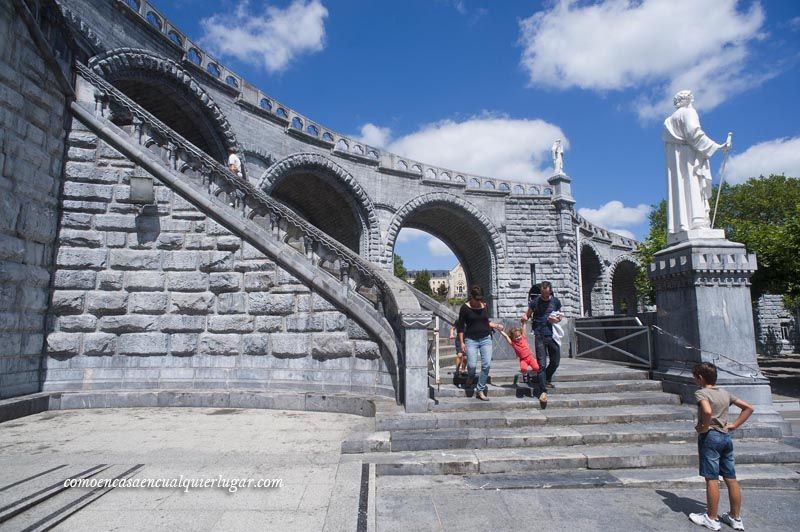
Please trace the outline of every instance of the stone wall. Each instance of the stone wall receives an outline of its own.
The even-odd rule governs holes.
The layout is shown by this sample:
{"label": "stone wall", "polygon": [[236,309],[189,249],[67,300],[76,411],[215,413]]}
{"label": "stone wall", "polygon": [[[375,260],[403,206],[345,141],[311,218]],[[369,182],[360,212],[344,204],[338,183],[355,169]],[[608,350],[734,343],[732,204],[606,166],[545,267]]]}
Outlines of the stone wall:
{"label": "stone wall", "polygon": [[142,207],[129,203],[129,177],[144,172],[89,132],[75,126],[68,139],[69,151],[62,202],[63,209],[52,304],[53,332],[48,336],[45,390],[171,388],[274,389],[346,391],[368,394],[395,395],[377,344],[332,305],[176,195],[156,181],[156,205]]}
{"label": "stone wall", "polygon": [[[58,194],[64,149],[65,98],[31,37],[29,30],[10,2],[0,2],[0,109],[0,238],[0,399],[39,391],[43,341],[57,223]],[[49,33],[57,36],[57,30]]]}
{"label": "stone wall", "polygon": [[[772,294],[764,294],[759,298],[754,306],[754,314],[756,334],[756,341],[758,352],[763,355],[772,356],[788,353],[797,352],[800,341],[798,337],[798,327],[795,316],[784,306],[782,295]],[[788,338],[784,339],[782,328],[788,333]]]}

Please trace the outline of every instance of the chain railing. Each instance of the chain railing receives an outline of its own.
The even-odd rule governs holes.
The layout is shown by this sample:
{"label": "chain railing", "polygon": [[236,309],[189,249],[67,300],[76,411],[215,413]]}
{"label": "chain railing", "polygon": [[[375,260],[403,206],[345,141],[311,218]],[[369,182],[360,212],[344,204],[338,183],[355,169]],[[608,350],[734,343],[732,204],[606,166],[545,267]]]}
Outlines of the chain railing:
{"label": "chain railing", "polygon": [[95,88],[96,112],[102,114],[109,109],[119,122],[129,118],[134,130],[133,135],[139,144],[147,148],[156,143],[162,151],[173,170],[207,188],[208,192],[217,196],[225,194],[229,203],[236,208],[244,218],[256,221],[260,219],[268,223],[273,235],[281,239],[317,266],[327,271],[370,302],[381,313],[389,288],[371,264],[359,255],[302,218],[293,211],[243,179],[235,175],[225,166],[217,161],[148,112],[88,67],[77,62],[76,68],[80,75]]}

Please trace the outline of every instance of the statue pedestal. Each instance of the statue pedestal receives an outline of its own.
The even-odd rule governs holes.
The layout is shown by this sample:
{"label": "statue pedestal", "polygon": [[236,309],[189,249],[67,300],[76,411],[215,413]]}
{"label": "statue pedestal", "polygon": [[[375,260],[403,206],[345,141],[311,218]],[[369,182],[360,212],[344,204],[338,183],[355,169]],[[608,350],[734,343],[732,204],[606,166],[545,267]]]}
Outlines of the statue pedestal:
{"label": "statue pedestal", "polygon": [[667,242],[669,246],[675,245],[690,240],[704,240],[708,239],[721,240],[725,240],[724,230],[722,229],[701,228],[701,229],[682,230],[675,233],[668,233],[667,238]]}
{"label": "statue pedestal", "polygon": [[654,337],[656,360],[654,377],[663,381],[664,391],[680,394],[685,403],[694,404],[694,392],[696,388],[690,370],[697,362],[711,362],[718,367],[718,384],[755,407],[753,421],[779,425],[785,435],[791,433],[790,425],[773,409],[769,384],[757,365],[750,287],[750,278],[757,268],[755,255],[747,254],[744,245],[721,238],[689,240],[672,245],[656,253],[648,273],[656,291],[657,318],[656,323],[659,328]]}

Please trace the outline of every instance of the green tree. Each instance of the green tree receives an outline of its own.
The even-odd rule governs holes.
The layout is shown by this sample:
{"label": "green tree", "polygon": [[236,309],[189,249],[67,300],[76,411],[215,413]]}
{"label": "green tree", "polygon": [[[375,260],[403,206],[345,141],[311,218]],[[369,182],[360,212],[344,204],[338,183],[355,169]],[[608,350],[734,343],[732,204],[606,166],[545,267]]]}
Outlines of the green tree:
{"label": "green tree", "polygon": [[413,286],[417,289],[430,296],[434,296],[433,295],[430,285],[430,281],[431,277],[428,270],[423,270],[418,272],[414,279]]}
{"label": "green tree", "polygon": [[446,283],[441,283],[437,288],[436,292],[439,297],[436,299],[441,299],[443,302],[447,295],[448,289],[448,288]]}
{"label": "green tree", "polygon": [[721,192],[715,187],[711,202],[712,207],[719,192],[719,206],[715,222],[715,227],[724,228],[728,239],[745,244],[748,252],[757,254],[758,268],[752,279],[752,290],[754,299],[767,292],[785,295],[787,305],[795,309],[800,303],[800,262],[800,220],[800,179],[777,175],[767,177],[753,178],[741,184],[723,187]]}
{"label": "green tree", "polygon": [[635,280],[636,292],[644,303],[651,305],[655,303],[655,295],[653,287],[647,275],[647,271],[655,253],[667,246],[667,200],[661,200],[657,205],[653,205],[649,214],[650,230],[645,240],[638,245],[635,254],[640,264],[638,268],[637,275]]}
{"label": "green tree", "polygon": [[404,265],[403,258],[396,254],[393,254],[393,265],[394,275],[399,278],[405,281],[408,274],[407,270]]}

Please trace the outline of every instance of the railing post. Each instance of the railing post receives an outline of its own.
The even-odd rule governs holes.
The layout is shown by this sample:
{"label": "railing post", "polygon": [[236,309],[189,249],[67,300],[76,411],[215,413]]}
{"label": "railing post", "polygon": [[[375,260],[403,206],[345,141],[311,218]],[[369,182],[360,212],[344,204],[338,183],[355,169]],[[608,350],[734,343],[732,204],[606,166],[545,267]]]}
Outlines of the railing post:
{"label": "railing post", "polygon": [[402,314],[401,321],[404,332],[405,367],[403,368],[404,374],[404,405],[406,413],[415,413],[426,412],[428,408],[428,343],[427,336],[432,316],[432,312],[419,311],[415,312]]}
{"label": "railing post", "polygon": [[435,362],[434,371],[435,381],[437,385],[440,385],[440,351],[439,340],[440,324],[440,320],[439,316],[434,316],[434,336]]}

